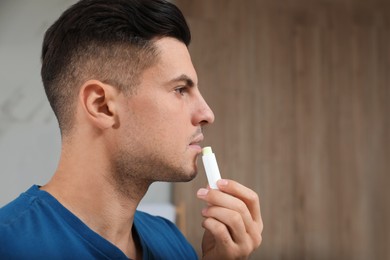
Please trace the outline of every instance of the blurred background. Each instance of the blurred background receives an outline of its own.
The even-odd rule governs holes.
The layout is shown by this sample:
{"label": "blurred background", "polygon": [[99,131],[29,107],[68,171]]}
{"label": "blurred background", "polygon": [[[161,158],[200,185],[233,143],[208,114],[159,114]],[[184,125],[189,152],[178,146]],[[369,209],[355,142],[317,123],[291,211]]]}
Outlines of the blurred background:
{"label": "blurred background", "polygon": [[[216,115],[216,123],[206,129],[205,145],[211,145],[216,154],[223,177],[234,179],[256,191],[260,197],[264,224],[263,243],[251,259],[390,259],[390,190],[390,41],[390,1],[384,0],[175,0],[188,20],[193,36],[190,50],[200,81],[200,89]],[[60,138],[57,124],[46,99],[40,77],[40,51],[43,34],[48,27],[74,0],[0,0],[0,207],[34,184],[45,184],[55,170],[60,150]],[[153,185],[143,203],[153,210],[159,205],[163,208],[158,214],[176,211],[168,206],[176,206],[178,225],[199,253],[203,231],[200,211],[205,205],[196,199],[196,191],[207,183],[201,164],[198,177],[190,183],[171,184],[161,183]]]}
{"label": "blurred background", "polygon": [[[189,22],[193,37],[190,50],[200,81],[200,89],[217,116],[214,125],[207,129],[205,143],[213,145],[223,177],[235,179],[256,191],[260,197],[264,225],[263,244],[251,259],[390,259],[390,190],[390,70],[390,1],[386,0],[207,0],[194,1],[176,0]],[[201,173],[194,182],[174,185],[174,200],[179,205],[187,205],[184,225],[187,236],[200,252],[200,243],[203,231],[198,227],[201,220],[200,211],[205,205],[199,204],[194,195],[197,189],[207,182]]]}

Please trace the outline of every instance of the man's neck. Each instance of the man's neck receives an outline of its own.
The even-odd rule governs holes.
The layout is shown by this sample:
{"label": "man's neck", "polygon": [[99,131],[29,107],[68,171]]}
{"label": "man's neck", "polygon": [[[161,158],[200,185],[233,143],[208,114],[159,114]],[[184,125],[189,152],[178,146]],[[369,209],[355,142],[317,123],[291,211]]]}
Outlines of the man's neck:
{"label": "man's neck", "polygon": [[147,191],[148,185],[144,185],[134,184],[134,187],[125,187],[129,190],[133,191],[130,197],[120,192],[110,180],[107,172],[101,171],[108,168],[103,165],[99,165],[99,163],[88,164],[84,162],[79,166],[80,160],[74,161],[68,159],[61,161],[57,171],[49,183],[40,188],[46,191],[55,197],[58,201],[86,224],[90,228],[123,251],[130,259],[142,259],[140,244],[136,240],[133,231],[133,225],[134,215],[139,202]]}

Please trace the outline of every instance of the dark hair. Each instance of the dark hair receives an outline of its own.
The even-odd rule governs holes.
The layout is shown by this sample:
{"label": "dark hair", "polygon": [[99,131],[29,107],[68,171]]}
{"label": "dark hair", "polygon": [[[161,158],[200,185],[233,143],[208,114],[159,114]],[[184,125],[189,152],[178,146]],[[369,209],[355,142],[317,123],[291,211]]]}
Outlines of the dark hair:
{"label": "dark hair", "polygon": [[89,79],[96,79],[115,86],[122,91],[132,91],[138,83],[139,73],[155,61],[157,55],[153,42],[160,37],[174,37],[188,46],[191,39],[189,28],[180,10],[174,5],[164,0],[82,0],[67,9],[54,24],[45,33],[42,50],[42,62],[41,75],[46,94],[59,123],[62,135],[66,134],[73,126],[73,122],[75,110],[74,105],[80,85]]}

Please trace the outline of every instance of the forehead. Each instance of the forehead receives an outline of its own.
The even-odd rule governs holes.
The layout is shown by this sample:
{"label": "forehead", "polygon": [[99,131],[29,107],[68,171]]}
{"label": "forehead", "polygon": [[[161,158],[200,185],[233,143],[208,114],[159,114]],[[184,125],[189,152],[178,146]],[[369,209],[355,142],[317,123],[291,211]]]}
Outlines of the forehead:
{"label": "forehead", "polygon": [[178,78],[182,75],[186,75],[190,79],[197,85],[198,81],[195,69],[194,69],[189,52],[187,46],[183,43],[174,38],[169,37],[165,37],[155,41],[155,46],[157,50],[157,59],[155,63],[149,68],[145,71],[143,79],[147,81],[153,79],[157,80],[168,81],[173,79]]}

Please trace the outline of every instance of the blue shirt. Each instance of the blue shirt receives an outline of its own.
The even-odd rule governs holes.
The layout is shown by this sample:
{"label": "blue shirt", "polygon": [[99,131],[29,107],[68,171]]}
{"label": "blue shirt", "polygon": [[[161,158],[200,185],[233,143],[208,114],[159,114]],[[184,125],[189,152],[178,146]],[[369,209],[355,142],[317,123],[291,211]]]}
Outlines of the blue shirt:
{"label": "blue shirt", "polygon": [[[40,190],[38,186],[34,185],[16,199],[0,209],[0,259],[128,259],[124,253],[114,245],[92,230],[48,193]],[[136,211],[134,218],[134,228],[139,237],[144,259],[197,259],[197,255],[192,247],[173,223],[163,218],[152,216],[146,213]]]}

